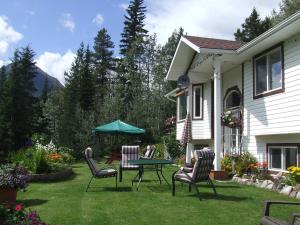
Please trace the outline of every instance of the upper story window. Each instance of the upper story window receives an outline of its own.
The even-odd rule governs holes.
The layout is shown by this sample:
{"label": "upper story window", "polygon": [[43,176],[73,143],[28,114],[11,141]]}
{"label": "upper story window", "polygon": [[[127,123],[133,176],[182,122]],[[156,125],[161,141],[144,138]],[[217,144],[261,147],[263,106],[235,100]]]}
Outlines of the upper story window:
{"label": "upper story window", "polygon": [[279,90],[283,90],[283,68],[282,45],[273,49],[254,58],[254,91],[254,97],[260,97],[274,93]]}
{"label": "upper story window", "polygon": [[193,119],[202,119],[203,117],[203,85],[201,84],[199,85],[194,85],[193,88]]}
{"label": "upper story window", "polygon": [[225,109],[232,109],[239,108],[241,104],[241,95],[239,90],[234,90],[230,91],[226,96],[225,101]]}
{"label": "upper story window", "polygon": [[177,111],[178,109],[177,115],[178,121],[184,120],[186,118],[187,110],[187,96],[188,98],[187,92],[184,92],[184,93],[178,96],[177,99],[178,104]]}

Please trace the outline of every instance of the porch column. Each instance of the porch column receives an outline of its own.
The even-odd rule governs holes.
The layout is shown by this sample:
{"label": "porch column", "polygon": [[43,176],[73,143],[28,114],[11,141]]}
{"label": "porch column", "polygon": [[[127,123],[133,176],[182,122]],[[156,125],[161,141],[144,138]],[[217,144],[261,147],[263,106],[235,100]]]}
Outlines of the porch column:
{"label": "porch column", "polygon": [[214,170],[219,171],[221,170],[221,159],[220,155],[222,150],[222,134],[221,123],[220,119],[222,106],[221,97],[221,63],[220,61],[216,56],[213,61],[213,69],[214,69],[213,73],[214,85],[214,147],[215,155]]}
{"label": "porch column", "polygon": [[[192,96],[193,92],[192,94],[192,86],[191,84],[188,88],[187,105],[187,113],[190,113],[191,117],[192,115],[192,99],[193,99]],[[186,163],[191,163],[191,160],[193,156],[193,144],[191,143],[187,143],[186,150]],[[192,124],[191,125],[192,127]]]}

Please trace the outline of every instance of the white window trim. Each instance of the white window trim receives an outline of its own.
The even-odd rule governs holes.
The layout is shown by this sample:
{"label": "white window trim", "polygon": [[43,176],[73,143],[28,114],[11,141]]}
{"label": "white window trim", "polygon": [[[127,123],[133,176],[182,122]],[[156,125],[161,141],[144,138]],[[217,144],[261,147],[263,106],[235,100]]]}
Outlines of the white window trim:
{"label": "white window trim", "polygon": [[[188,103],[188,90],[185,91],[180,95],[177,96],[177,122],[182,122],[186,119],[185,118],[181,119],[179,119],[180,103],[180,97],[183,95],[187,96],[186,97],[186,104]],[[186,107],[187,109],[188,105],[186,105]]]}
{"label": "white window trim", "polygon": [[[193,88],[193,104],[192,102],[193,106],[192,108],[193,110],[193,119],[203,119],[203,84],[198,84],[200,85],[194,85]],[[195,90],[197,89],[200,88],[200,116],[196,116],[195,113],[196,115],[196,105]]]}
{"label": "white window trim", "polygon": [[[288,171],[284,169],[282,169],[286,167],[286,160],[285,162],[286,156],[286,148],[296,148],[297,150],[297,159],[296,157],[297,163],[297,168],[299,165],[298,154],[299,150],[298,146],[290,145],[292,146],[280,145],[273,145],[268,147],[268,170],[273,171],[279,172],[278,171],[288,172]],[[271,153],[270,155],[271,148],[280,148],[281,150],[281,169],[277,168],[271,168]],[[283,153],[284,151],[284,155]]]}
{"label": "white window trim", "polygon": [[[279,46],[267,52],[266,53],[254,58],[254,72],[254,88],[255,96],[258,96],[269,93],[274,91],[283,89],[283,70],[281,70],[281,87],[280,87],[273,89],[269,89],[270,87],[269,76],[270,78],[269,69],[269,55],[273,53],[274,52],[279,50],[281,59],[281,68],[283,63],[282,53],[283,55],[281,46]],[[267,80],[266,78],[267,86],[267,90],[263,92],[259,93],[255,92],[257,91],[256,86],[256,81],[257,77],[256,70],[256,61],[261,58],[266,56],[267,72]]]}

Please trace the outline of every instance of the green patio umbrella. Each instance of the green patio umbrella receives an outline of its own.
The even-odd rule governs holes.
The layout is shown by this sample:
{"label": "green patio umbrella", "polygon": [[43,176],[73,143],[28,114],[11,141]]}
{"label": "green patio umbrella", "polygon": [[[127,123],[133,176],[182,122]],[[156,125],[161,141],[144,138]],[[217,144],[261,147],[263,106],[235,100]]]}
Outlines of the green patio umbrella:
{"label": "green patio umbrella", "polygon": [[115,121],[104,125],[99,126],[94,129],[93,128],[93,133],[113,133],[120,134],[118,133],[129,134],[141,134],[145,133],[145,130],[131,125],[118,120]]}

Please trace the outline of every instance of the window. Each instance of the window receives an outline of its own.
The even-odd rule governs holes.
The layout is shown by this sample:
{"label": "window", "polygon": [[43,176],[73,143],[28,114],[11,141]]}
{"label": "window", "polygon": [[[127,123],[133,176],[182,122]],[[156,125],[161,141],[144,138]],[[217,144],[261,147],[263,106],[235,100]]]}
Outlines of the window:
{"label": "window", "polygon": [[177,114],[178,121],[182,120],[186,118],[187,110],[187,94],[186,92],[182,94],[183,95],[178,96],[178,116]]}
{"label": "window", "polygon": [[275,90],[279,90],[283,89],[283,69],[282,48],[281,46],[274,49],[255,58],[254,59],[254,69],[255,77],[254,75],[255,82],[255,86],[254,88],[255,92],[255,96],[259,96],[273,91]]}
{"label": "window", "polygon": [[196,119],[202,119],[203,98],[203,86],[201,85],[197,85],[193,86],[193,118]]}
{"label": "window", "polygon": [[225,100],[225,108],[227,109],[231,109],[235,108],[240,107],[241,103],[241,95],[239,91],[235,90],[234,90],[230,92],[229,92],[226,97]]}
{"label": "window", "polygon": [[269,152],[268,160],[269,162],[269,169],[282,170],[286,170],[291,166],[298,166],[298,147],[296,146],[271,146],[268,148]]}

